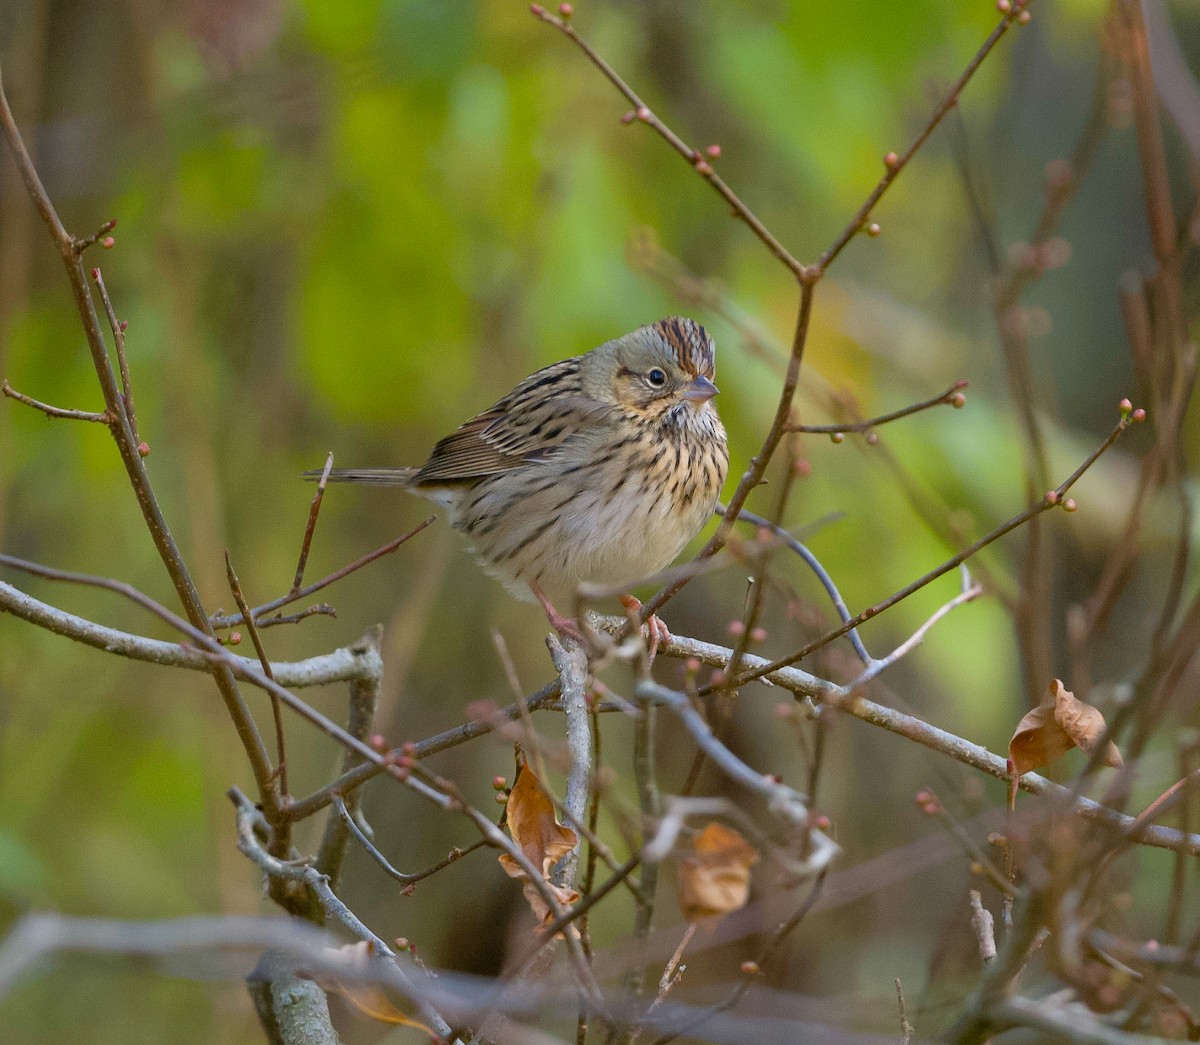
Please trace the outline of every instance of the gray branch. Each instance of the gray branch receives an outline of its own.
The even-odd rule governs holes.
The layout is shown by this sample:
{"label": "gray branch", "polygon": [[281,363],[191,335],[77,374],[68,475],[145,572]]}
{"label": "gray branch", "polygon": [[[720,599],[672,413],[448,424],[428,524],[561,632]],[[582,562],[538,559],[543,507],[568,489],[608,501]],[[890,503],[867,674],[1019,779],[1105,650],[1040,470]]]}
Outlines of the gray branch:
{"label": "gray branch", "polygon": [[[0,612],[6,612],[51,632],[103,651],[132,659],[160,665],[211,673],[212,659],[194,648],[177,643],[139,636],[104,626],[49,605],[0,580]],[[279,685],[300,688],[381,676],[382,663],[377,646],[365,641],[299,662],[272,662],[272,670]],[[257,671],[260,665],[256,658],[238,657],[249,671]]]}

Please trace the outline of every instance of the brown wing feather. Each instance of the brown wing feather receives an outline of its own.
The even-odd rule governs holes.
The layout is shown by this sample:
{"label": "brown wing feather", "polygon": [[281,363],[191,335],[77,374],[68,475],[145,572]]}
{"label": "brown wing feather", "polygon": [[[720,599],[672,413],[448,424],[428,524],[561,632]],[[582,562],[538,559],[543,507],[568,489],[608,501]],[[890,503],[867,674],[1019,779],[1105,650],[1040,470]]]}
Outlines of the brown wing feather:
{"label": "brown wing feather", "polygon": [[470,419],[436,445],[429,458],[414,477],[413,483],[435,485],[469,481],[513,469],[550,456],[596,414],[607,410],[605,406],[583,395],[579,378],[580,358],[575,357],[545,368],[527,378],[494,406]]}

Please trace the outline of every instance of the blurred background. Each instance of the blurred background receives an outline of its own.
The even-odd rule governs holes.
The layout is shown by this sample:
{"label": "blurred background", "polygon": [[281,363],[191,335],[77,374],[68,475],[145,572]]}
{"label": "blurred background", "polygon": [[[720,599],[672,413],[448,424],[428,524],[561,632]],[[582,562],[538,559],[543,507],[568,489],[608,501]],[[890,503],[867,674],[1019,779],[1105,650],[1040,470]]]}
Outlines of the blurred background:
{"label": "blurred background", "polygon": [[[340,466],[420,463],[436,439],[536,369],[668,314],[690,314],[713,332],[736,481],[772,417],[798,299],[793,281],[699,178],[644,127],[620,124],[626,105],[579,53],[517,0],[0,0],[0,63],[13,109],[67,227],[80,236],[116,217],[115,248],[93,251],[123,320],[151,476],[208,608],[231,607],[221,554],[229,548],[252,603],[290,585],[312,489],[298,478],[333,450]],[[966,410],[933,410],[880,430],[880,443],[810,437],[787,450],[809,464],[784,523],[805,535],[857,612],[936,564],[1028,503],[1025,453],[993,307],[995,263],[1019,256],[1045,202],[1047,180],[1097,112],[1093,166],[1067,212],[1046,271],[1020,302],[1031,370],[1026,405],[1042,420],[1055,484],[1111,429],[1119,399],[1137,394],[1117,286],[1153,268],[1128,90],[1112,67],[1101,0],[1037,3],[1031,25],[1012,31],[875,214],[882,235],[855,238],[818,292],[798,411],[811,424],[886,412],[968,379]],[[250,777],[211,680],[109,657],[0,617],[0,931],[29,908],[135,918],[264,910],[257,872],[236,852],[227,788]],[[579,0],[573,22],[692,146],[721,145],[717,169],[800,260],[816,260],[995,24],[995,4],[971,0]],[[510,600],[439,521],[397,552],[324,593],[339,612],[266,633],[271,656],[293,660],[348,644],[382,621],[386,675],[379,729],[394,743],[460,724],[470,701],[512,699],[491,631],[502,633],[527,692],[552,678],[539,610]],[[975,972],[963,862],[950,849],[930,877],[896,874],[802,926],[773,985],[823,1001],[831,1020],[891,1034],[894,976],[903,978],[917,1029],[931,1032]],[[53,566],[118,577],[169,603],[172,596],[106,431],[0,401],[0,550]],[[5,1042],[244,1042],[261,1034],[242,985],[78,957],[0,1001]],[[0,160],[0,373],[22,392],[59,405],[98,410],[100,396],[59,261],[5,155]],[[936,755],[847,719],[830,727],[818,800],[851,867],[938,832],[911,804],[914,789],[933,784],[966,815],[1000,802],[1004,788]],[[1009,614],[991,595],[953,614],[871,694],[1000,752],[1030,699]],[[360,851],[349,855],[344,898],[384,938],[406,935],[430,964],[494,976],[529,917],[515,885],[483,850],[402,897]],[[1078,485],[1079,513],[1054,517],[1050,666],[1072,684],[1062,645],[1066,610],[1093,581],[1119,532],[1147,435],[1136,431]],[[430,506],[401,492],[334,487],[325,500],[308,570],[315,580],[424,519]],[[1167,505],[1149,515],[1146,549],[1093,667],[1099,704],[1141,655],[1179,520]],[[409,871],[473,840],[470,830],[377,780],[364,798],[380,849]],[[803,564],[780,556],[766,609],[767,653],[786,653],[833,615]],[[793,731],[777,728],[775,690],[743,690],[731,733],[739,752],[803,787],[806,771]],[[719,642],[742,609],[746,569],[733,562],[678,597],[664,615],[673,631]],[[165,637],[163,626],[112,595],[5,576],[39,598],[124,630]],[[435,766],[490,809],[492,776],[512,773],[512,745],[495,738],[447,752]],[[883,654],[958,590],[950,576],[863,629],[872,651]],[[341,755],[303,723],[288,719],[293,789],[302,794],[335,773]],[[1200,7],[1178,0],[1163,9],[1186,64],[1200,70]],[[1012,591],[1024,547],[1018,535],[985,555],[988,583]],[[1141,899],[1151,922],[1165,900],[1167,857],[1149,852]],[[419,1032],[368,1025],[344,1014],[347,1041],[421,1041]],[[629,934],[624,896],[592,928],[601,947]],[[693,749],[665,730],[663,776],[683,780]],[[690,971],[692,989],[727,976],[737,943]],[[605,720],[606,758],[628,777],[628,730]],[[832,649],[807,666],[841,680],[854,672],[846,649]],[[1200,163],[1172,138],[1168,150],[1181,186]],[[326,715],[344,717],[345,690],[307,694]],[[657,924],[677,922],[667,882]],[[1195,316],[1197,280],[1186,272],[1187,303]],[[680,665],[662,662],[658,677],[677,683]],[[296,841],[310,850],[320,825],[311,823]],[[1197,725],[1194,701],[1177,725]]]}

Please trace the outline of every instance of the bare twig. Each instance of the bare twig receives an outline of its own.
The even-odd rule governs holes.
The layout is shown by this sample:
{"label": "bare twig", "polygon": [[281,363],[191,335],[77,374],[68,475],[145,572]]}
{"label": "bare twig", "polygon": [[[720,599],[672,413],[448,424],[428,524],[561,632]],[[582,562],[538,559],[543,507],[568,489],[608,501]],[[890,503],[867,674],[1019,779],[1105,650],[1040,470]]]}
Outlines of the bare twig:
{"label": "bare twig", "polygon": [[[821,701],[866,723],[907,738],[1000,780],[1008,780],[1007,760],[982,747],[915,717],[852,694],[838,694],[839,687],[793,667],[775,668],[764,658],[747,655],[746,663],[769,682],[788,690],[801,698]],[[1019,787],[1032,794],[1047,796],[1066,803],[1080,816],[1098,821],[1119,830],[1131,830],[1135,819],[1081,796],[1035,773],[1027,773],[1020,778]],[[660,649],[660,655],[683,659],[695,658],[708,665],[723,667],[733,653],[728,648],[680,636],[674,636]],[[1155,825],[1145,825],[1137,831],[1137,840],[1142,844],[1200,854],[1200,834],[1191,834]]]}
{"label": "bare twig", "polygon": [[334,453],[330,451],[318,482],[317,488],[311,503],[296,570],[289,594],[300,591],[319,512],[334,460]]}
{"label": "bare twig", "polygon": [[691,1018],[654,1041],[651,1045],[666,1045],[677,1038],[688,1035],[720,1013],[733,1008],[749,990],[763,969],[768,966],[792,932],[798,927],[816,903],[821,894],[828,871],[826,867],[819,872],[807,896],[792,915],[777,926],[765,943],[755,961],[744,967],[741,980],[724,1000]]}
{"label": "bare twig", "polygon": [[990,912],[983,906],[981,893],[976,890],[970,890],[969,897],[971,913],[970,923],[976,939],[981,961],[986,965],[993,961],[996,956],[996,944],[994,930],[994,919]]}
{"label": "bare twig", "polygon": [[898,976],[894,981],[897,997],[898,1010],[902,1037],[901,1045],[910,1045],[914,1032],[914,1028],[908,1020],[904,995],[901,981]]}
{"label": "bare twig", "polygon": [[128,418],[133,437],[138,443],[139,453],[142,447],[133,398],[132,385],[125,344],[125,334],[126,324],[118,319],[108,293],[101,270],[97,267],[92,269],[92,278],[97,287],[115,344],[119,373],[121,381],[122,398]]}
{"label": "bare twig", "polygon": [[13,389],[6,378],[0,385],[0,391],[6,397],[14,400],[44,413],[47,418],[58,419],[79,420],[110,425],[113,420],[112,416],[105,412],[94,412],[56,407],[34,399]]}
{"label": "bare twig", "polygon": [[[776,669],[792,665],[865,621],[894,606],[941,576],[959,566],[981,550],[1043,512],[1064,504],[1066,494],[1078,480],[1116,441],[1131,423],[1144,420],[1146,412],[1138,410],[1123,415],[1103,442],[1057,487],[1041,499],[982,537],[954,556],[897,592],[859,614],[793,653],[740,675],[734,684],[739,687]],[[709,687],[700,691],[702,696],[714,687]]]}
{"label": "bare twig", "polygon": [[844,686],[843,690],[848,693],[859,689],[875,678],[909,653],[923,642],[925,636],[934,625],[956,608],[974,600],[984,593],[982,586],[972,580],[964,564],[960,566],[963,576],[963,589],[958,595],[943,605],[929,618],[906,640],[885,657],[871,662],[854,680]]}
{"label": "bare twig", "polygon": [[690,147],[675,132],[653,113],[640,97],[573,27],[569,22],[548,12],[535,3],[530,9],[536,17],[553,26],[576,45],[580,50],[624,97],[634,109],[625,120],[630,123],[635,119],[647,125],[663,138],[727,203],[735,216],[744,222],[773,255],[799,280],[804,279],[807,270],[777,239],[729,187],[700,152]]}
{"label": "bare twig", "polygon": [[123,955],[153,958],[167,958],[207,952],[254,951],[269,947],[303,956],[311,955],[332,944],[326,933],[296,920],[284,918],[229,915],[217,916],[195,916],[147,921],[84,917],[30,912],[15,923],[0,945],[0,998],[7,994],[48,958],[61,954]]}
{"label": "bare twig", "polygon": [[[285,595],[255,608],[251,612],[261,628],[277,623],[283,623],[283,619],[260,620],[264,615],[307,597],[349,575],[380,558],[392,553],[431,524],[437,516],[430,516],[411,530],[342,568],[301,589],[289,592]],[[223,616],[215,616],[209,621],[213,630],[221,630],[236,626],[243,620],[240,614]]]}
{"label": "bare twig", "polygon": [[81,254],[89,248],[106,237],[117,225],[117,219],[110,219],[102,225],[93,234],[74,240],[74,248],[76,252]]}
{"label": "bare twig", "polygon": [[[271,665],[252,615],[245,598],[229,552],[225,550],[225,559],[227,577],[231,592],[240,611],[250,636],[262,669],[267,678],[275,681]],[[280,700],[273,692],[270,696],[277,745],[277,763],[275,772],[278,776],[281,792],[284,796],[288,796],[286,746]]]}
{"label": "bare twig", "polygon": [[393,866],[366,835],[340,795],[335,795],[332,801],[338,816],[349,832],[368,854],[390,877],[406,886],[412,885],[436,873],[470,853],[489,844],[488,840],[481,839],[465,848],[454,847],[446,857],[422,871],[409,874],[400,871]]}
{"label": "bare twig", "polygon": [[821,434],[866,433],[879,426],[941,405],[949,405],[959,408],[965,403],[965,397],[961,395],[961,390],[969,385],[964,379],[956,382],[939,395],[891,412],[866,420],[842,424],[818,425],[789,424],[786,430],[810,434]]}
{"label": "bare twig", "polygon": [[398,963],[397,954],[378,936],[374,933],[344,904],[331,887],[327,877],[310,864],[282,861],[269,854],[259,843],[255,831],[258,814],[253,805],[236,787],[228,792],[237,812],[238,848],[268,876],[302,884],[313,893],[329,917],[370,945],[368,961],[386,965],[386,981],[403,985],[409,998],[417,1006],[422,1016],[443,1038],[450,1039],[453,1033],[448,1023],[430,1004]]}
{"label": "bare twig", "polygon": [[[374,724],[382,684],[383,674],[382,670],[350,679],[347,722],[347,732],[361,741],[367,741]],[[332,887],[336,888],[343,868],[345,852],[348,841],[348,828],[342,818],[328,817],[316,861],[317,868],[330,877]],[[351,820],[358,815],[361,805],[361,789],[354,788],[345,792],[344,805]],[[383,629],[376,625],[361,639],[361,644],[369,647],[380,664],[379,651]],[[343,751],[342,772],[347,772],[362,763],[361,756],[347,748]]]}
{"label": "bare twig", "polygon": [[[586,816],[590,781],[593,770],[590,759],[592,746],[591,725],[587,704],[588,663],[586,650],[569,638],[561,642],[553,635],[547,636],[547,644],[560,680],[560,690],[566,721],[569,764],[565,800],[565,810],[571,822],[582,827]],[[554,870],[557,884],[569,887],[575,884],[581,841],[562,859]]]}
{"label": "bare twig", "polygon": [[[206,672],[211,671],[211,657],[193,647],[132,634],[107,627],[57,608],[34,598],[4,582],[0,582],[0,611],[10,613],[50,632],[102,651],[157,665]],[[298,662],[273,662],[272,667],[277,681],[282,685],[300,688],[348,681],[367,673],[376,673],[382,668],[377,651],[366,651],[360,644]],[[256,661],[239,657],[245,669],[253,668]]]}
{"label": "bare twig", "polygon": [[891,185],[920,149],[943,119],[957,104],[961,94],[982,63],[1028,5],[1024,3],[1015,3],[1003,16],[938,105],[919,134],[902,154],[888,154],[885,163],[885,173],[838,237],[824,253],[815,267],[819,275],[828,268],[854,236],[866,225],[873,210]]}
{"label": "bare twig", "polygon": [[[76,239],[65,229],[43,185],[20,134],[0,78],[0,131],[6,140],[27,191],[62,259],[105,404],[105,413],[111,417],[110,428],[148,530],[192,627],[211,633],[201,599],[156,498],[119,388],[81,261]],[[249,761],[266,814],[277,819],[281,800],[270,768],[268,755],[228,664],[215,662],[210,669]]]}

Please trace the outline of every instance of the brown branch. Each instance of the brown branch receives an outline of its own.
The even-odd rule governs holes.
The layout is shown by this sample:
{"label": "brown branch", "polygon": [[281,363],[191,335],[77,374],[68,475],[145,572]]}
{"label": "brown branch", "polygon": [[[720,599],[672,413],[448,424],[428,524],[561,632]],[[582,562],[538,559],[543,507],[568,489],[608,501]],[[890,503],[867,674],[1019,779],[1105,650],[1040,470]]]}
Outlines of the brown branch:
{"label": "brown branch", "polygon": [[92,269],[92,278],[98,289],[115,344],[122,391],[122,398],[128,417],[133,437],[138,443],[138,453],[143,453],[144,446],[141,441],[133,399],[131,379],[125,345],[125,334],[126,324],[118,319],[108,293],[101,270],[97,267]]}
{"label": "brown branch", "polygon": [[[530,5],[533,14],[568,37],[634,107],[632,117],[647,123],[706,179],[772,253],[800,283],[801,293],[791,353],[774,419],[760,448],[730,499],[725,518],[695,559],[702,560],[715,555],[725,544],[740,511],[753,489],[759,485],[787,427],[798,380],[809,327],[815,285],[849,240],[865,223],[872,209],[952,107],[980,65],[1015,21],[1028,21],[1027,3],[1019,3],[1007,11],[905,153],[888,164],[888,170],[849,224],[815,265],[805,266],[795,259],[714,172],[710,164],[649,110],[636,93],[573,28],[566,19],[549,14],[540,4]],[[643,623],[678,593],[690,578],[685,577],[662,589],[642,607],[640,618]],[[632,622],[622,635],[633,632]]]}
{"label": "brown branch", "polygon": [[99,241],[105,240],[104,247],[112,247],[112,240],[108,234],[117,226],[117,219],[113,218],[104,223],[97,231],[90,235],[74,241],[74,247],[77,253],[81,254]]}
{"label": "brown branch", "polygon": [[[901,601],[958,566],[998,539],[1042,513],[1065,503],[1065,495],[1084,473],[1111,447],[1130,424],[1145,420],[1145,411],[1137,410],[1123,415],[1107,437],[1080,465],[1069,477],[1039,501],[1025,509],[937,567],[887,598],[867,609],[796,651],[755,670],[740,675],[732,685],[737,688],[774,670],[794,664],[820,648]],[[701,689],[698,694],[703,696],[717,688],[710,685]]]}
{"label": "brown branch", "polygon": [[647,125],[664,139],[670,147],[690,164],[698,175],[708,182],[730,207],[734,216],[742,220],[775,257],[801,282],[809,279],[808,269],[789,252],[721,178],[703,154],[687,145],[680,136],[652,112],[642,99],[566,20],[549,13],[540,4],[531,4],[531,14],[551,25],[572,41],[634,108],[622,122],[631,122],[635,119]]}
{"label": "brown branch", "polygon": [[823,274],[855,235],[865,226],[872,211],[889,188],[948,113],[957,105],[959,97],[984,60],[1013,24],[1028,7],[1027,3],[1017,2],[1005,13],[937,107],[922,130],[902,155],[889,153],[885,162],[885,173],[838,237],[822,255],[818,263],[812,267],[816,270],[815,279]]}
{"label": "brown branch", "polygon": [[964,379],[956,382],[939,395],[871,419],[845,424],[817,425],[791,424],[786,426],[786,430],[810,434],[821,434],[866,433],[879,426],[929,409],[941,405],[949,405],[960,409],[965,403],[965,398],[960,391],[969,385]]}
{"label": "brown branch", "polygon": [[[106,407],[112,420],[109,426],[149,532],[192,627],[211,633],[202,601],[158,503],[127,414],[80,259],[77,242],[65,229],[42,183],[18,129],[0,78],[0,127],[34,207],[42,219],[64,265]],[[272,777],[267,753],[229,665],[214,661],[211,671],[251,766],[262,804],[270,817],[279,818],[279,795]]]}
{"label": "brown branch", "polygon": [[[291,618],[271,618],[265,621],[259,619],[266,614],[307,597],[344,578],[380,558],[392,553],[431,524],[437,516],[430,516],[411,530],[338,570],[299,590],[290,591],[285,595],[255,608],[250,612],[261,628],[283,623],[309,615],[314,612],[327,612],[335,616],[331,609],[311,609]],[[242,619],[242,614],[213,616],[208,622],[214,630],[224,630],[238,625]]]}
{"label": "brown branch", "polygon": [[[250,636],[264,674],[271,682],[275,679],[268,656],[244,595],[228,549],[225,550],[225,560],[228,582],[235,601],[238,606]],[[275,772],[279,780],[281,792],[286,801],[288,789],[286,748],[281,706],[278,696],[271,692],[270,698],[277,743],[277,762]],[[280,825],[280,833],[287,834],[282,829],[284,825]],[[284,847],[282,851],[286,854],[288,848]]]}
{"label": "brown branch", "polygon": [[688,1035],[717,1015],[736,1006],[758,979],[764,967],[772,961],[790,934],[797,928],[819,899],[827,874],[827,869],[823,869],[818,875],[809,893],[794,913],[775,928],[754,961],[743,966],[742,978],[724,1000],[687,1020],[666,1034],[654,1040],[653,1045],[666,1045],[677,1038]]}
{"label": "brown branch", "polygon": [[[839,710],[865,723],[888,731],[945,755],[1001,781],[1009,780],[1007,760],[983,747],[913,716],[864,698],[795,667],[774,668],[766,659],[749,654],[745,658],[755,672],[799,698],[821,703]],[[1133,830],[1135,818],[1118,812],[1034,773],[1027,773],[1019,779],[1019,786],[1030,794],[1043,795],[1064,803],[1078,815],[1104,824],[1120,832]],[[674,636],[660,648],[660,655],[683,660],[694,658],[707,665],[724,668],[732,655],[732,649],[686,637]],[[1137,830],[1137,842],[1155,847],[1200,854],[1200,835],[1148,824]]]}
{"label": "brown branch", "polygon": [[113,417],[106,412],[94,412],[56,407],[34,399],[13,389],[5,378],[0,385],[0,392],[6,397],[42,412],[50,419],[59,419],[78,420],[109,425],[113,424]]}
{"label": "brown branch", "polygon": [[289,594],[298,592],[301,588],[303,578],[319,512],[334,460],[334,453],[330,451],[311,503],[294,580],[289,590]]}
{"label": "brown branch", "polygon": [[332,802],[334,795],[346,793],[387,769],[388,761],[394,761],[404,756],[419,760],[491,732],[505,724],[520,720],[522,716],[522,703],[528,711],[542,710],[552,707],[559,698],[559,680],[555,680],[520,704],[515,703],[502,708],[485,718],[476,719],[423,740],[398,747],[387,754],[382,762],[372,759],[370,764],[361,765],[342,774],[333,781],[304,798],[294,801],[289,807],[289,814],[293,820],[303,819],[316,813]]}
{"label": "brown branch", "polygon": [[364,832],[340,795],[333,795],[333,805],[338,817],[350,833],[377,865],[381,867],[390,877],[406,886],[410,886],[436,873],[470,853],[490,844],[487,839],[481,839],[465,848],[454,847],[447,856],[423,871],[407,874],[396,869],[377,848]]}

